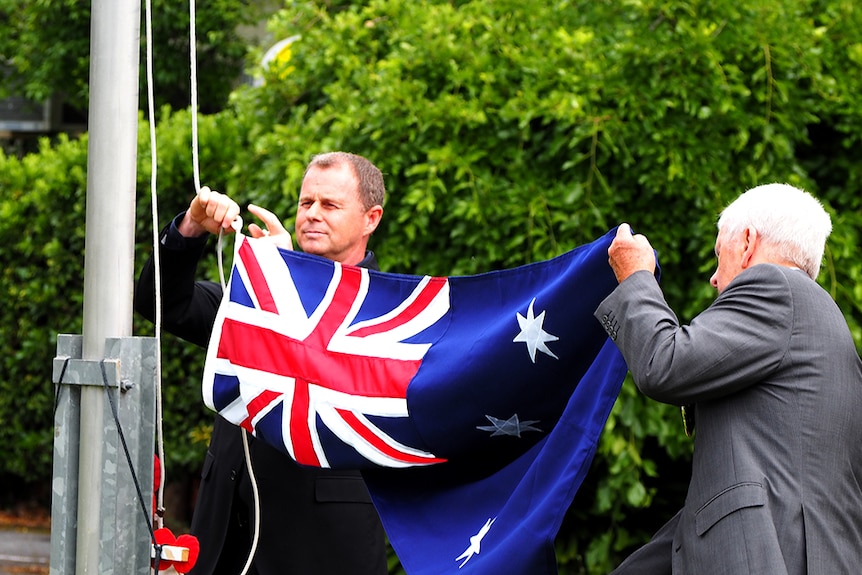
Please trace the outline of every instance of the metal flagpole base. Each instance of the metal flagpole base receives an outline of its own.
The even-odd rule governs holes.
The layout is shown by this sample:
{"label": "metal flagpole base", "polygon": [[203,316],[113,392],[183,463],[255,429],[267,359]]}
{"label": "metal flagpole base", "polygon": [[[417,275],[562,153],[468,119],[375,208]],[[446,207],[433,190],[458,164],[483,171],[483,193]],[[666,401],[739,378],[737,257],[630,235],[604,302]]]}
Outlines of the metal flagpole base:
{"label": "metal flagpole base", "polygon": [[110,403],[106,396],[103,408],[103,431],[101,437],[81,437],[81,386],[99,386],[112,395],[118,418],[151,522],[154,475],[154,456],[156,401],[155,386],[156,338],[124,337],[106,339],[104,360],[82,360],[83,335],[60,334],[57,343],[57,355],[53,361],[53,381],[56,385],[57,402],[55,406],[50,575],[72,575],[76,569],[76,537],[78,512],[79,446],[82,442],[97,441],[104,445],[101,469],[97,470],[101,484],[101,500],[81,503],[99,508],[100,528],[99,574],[149,574],[152,542]]}

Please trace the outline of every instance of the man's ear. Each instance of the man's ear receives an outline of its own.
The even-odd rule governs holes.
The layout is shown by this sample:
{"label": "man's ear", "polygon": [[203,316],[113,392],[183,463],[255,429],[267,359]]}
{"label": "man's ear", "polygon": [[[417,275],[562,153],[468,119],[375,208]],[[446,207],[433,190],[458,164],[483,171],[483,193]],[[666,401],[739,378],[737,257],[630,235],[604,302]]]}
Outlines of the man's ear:
{"label": "man's ear", "polygon": [[742,241],[744,250],[743,248],[742,258],[740,263],[743,270],[756,263],[755,255],[760,245],[761,239],[756,229],[752,226],[748,226],[743,233]]}
{"label": "man's ear", "polygon": [[383,211],[383,207],[379,205],[375,205],[367,210],[365,214],[366,221],[365,228],[366,233],[369,237],[376,229],[381,221]]}

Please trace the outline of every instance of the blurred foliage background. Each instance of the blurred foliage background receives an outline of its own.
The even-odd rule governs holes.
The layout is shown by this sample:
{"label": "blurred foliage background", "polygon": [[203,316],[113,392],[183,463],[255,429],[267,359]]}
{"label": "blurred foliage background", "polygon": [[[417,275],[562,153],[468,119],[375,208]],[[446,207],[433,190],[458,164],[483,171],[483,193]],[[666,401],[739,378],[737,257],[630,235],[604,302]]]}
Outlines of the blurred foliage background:
{"label": "blurred foliage background", "polygon": [[[862,261],[859,257],[862,105],[862,9],[852,0],[625,0],[285,1],[267,20],[268,40],[300,36],[267,70],[256,66],[267,45],[246,44],[246,71],[260,80],[253,85],[216,78],[214,90],[231,87],[198,118],[202,183],[231,195],[243,206],[253,202],[269,208],[291,223],[304,166],[313,154],[338,149],[369,156],[385,173],[388,193],[383,221],[371,244],[385,271],[460,276],[551,258],[592,239],[624,220],[647,235],[660,254],[666,298],[684,322],[710,304],[715,225],[720,209],[749,187],[774,181],[796,184],[821,198],[834,220],[820,281],[843,309],[858,347],[862,348]],[[22,156],[0,153],[1,341],[6,352],[0,362],[0,480],[22,487],[47,484],[51,476],[53,391],[50,368],[58,333],[81,333],[87,140],[60,136],[43,140],[36,152]],[[644,541],[681,506],[688,480],[691,443],[682,432],[678,409],[643,399],[628,380],[609,419],[595,460],[556,540],[561,574],[603,574]],[[212,416],[201,404],[199,386],[203,352],[164,335],[163,364],[167,473],[176,483],[192,484],[202,461]],[[185,207],[192,195],[191,116],[182,98],[160,98],[182,86],[178,75],[156,79],[159,211],[160,226]],[[149,120],[143,113],[139,122],[137,266],[152,252]],[[198,23],[198,37],[209,38],[208,51],[231,45],[223,59],[235,56],[230,30],[249,19],[240,3],[221,0],[223,20]],[[156,70],[188,67],[186,52],[157,51]],[[154,22],[172,18],[166,2],[155,2]],[[217,280],[215,250],[201,270]],[[136,335],[150,335],[153,328],[136,317]],[[13,7],[43,4],[0,1],[0,13]],[[0,55],[15,47],[10,38],[0,35]]]}

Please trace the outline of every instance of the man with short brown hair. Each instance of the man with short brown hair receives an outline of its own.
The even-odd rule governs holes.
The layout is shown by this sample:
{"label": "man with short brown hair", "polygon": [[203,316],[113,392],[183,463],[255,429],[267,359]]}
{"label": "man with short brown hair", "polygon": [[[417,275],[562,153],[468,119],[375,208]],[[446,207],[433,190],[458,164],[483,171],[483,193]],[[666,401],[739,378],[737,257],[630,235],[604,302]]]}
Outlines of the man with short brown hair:
{"label": "man with short brown hair", "polygon": [[[385,575],[387,571],[383,530],[360,472],[303,467],[268,445],[249,436],[249,447],[260,498],[259,542],[249,574],[264,575]],[[297,244],[305,252],[347,264],[378,269],[375,255],[366,247],[381,219],[385,192],[381,171],[364,157],[341,152],[316,155],[306,169],[300,193],[295,230]],[[241,429],[217,415],[202,472],[201,485],[190,530],[200,541],[200,554],[192,575],[239,575],[248,558],[255,527],[252,485],[246,471]],[[195,280],[196,267],[210,235],[230,231],[240,211],[236,202],[224,195],[203,187],[183,214],[178,215],[162,233],[160,244],[164,322],[166,331],[205,348],[223,295],[221,286],[213,282]],[[293,249],[291,236],[273,213],[252,204],[248,208],[264,225],[249,224],[249,233],[256,238],[266,237],[281,248]],[[154,268],[149,260],[140,275],[136,291],[135,309],[150,320],[154,319]]]}

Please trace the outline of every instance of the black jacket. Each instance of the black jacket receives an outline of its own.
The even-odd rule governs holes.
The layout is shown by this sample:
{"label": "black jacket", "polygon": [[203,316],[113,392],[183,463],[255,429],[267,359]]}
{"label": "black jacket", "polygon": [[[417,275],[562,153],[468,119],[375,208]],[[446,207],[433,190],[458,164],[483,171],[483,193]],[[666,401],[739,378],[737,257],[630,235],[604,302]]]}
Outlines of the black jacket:
{"label": "black jacket", "polygon": [[[387,570],[383,529],[359,471],[337,471],[300,466],[283,453],[249,436],[251,458],[259,493],[260,507],[259,540],[252,572],[261,575],[385,575]],[[247,559],[254,525],[254,509],[252,488],[246,471],[241,429],[217,415],[201,478],[201,483],[191,525],[191,533],[198,538],[201,551],[192,575],[239,574]],[[160,262],[162,281],[163,329],[200,347],[207,345],[222,295],[222,286],[213,282],[195,280],[197,265],[207,243],[207,238],[182,238],[173,223],[161,234]],[[136,287],[135,310],[149,320],[154,321],[154,266],[151,258],[144,266]],[[360,266],[378,269],[373,253],[368,252]]]}

